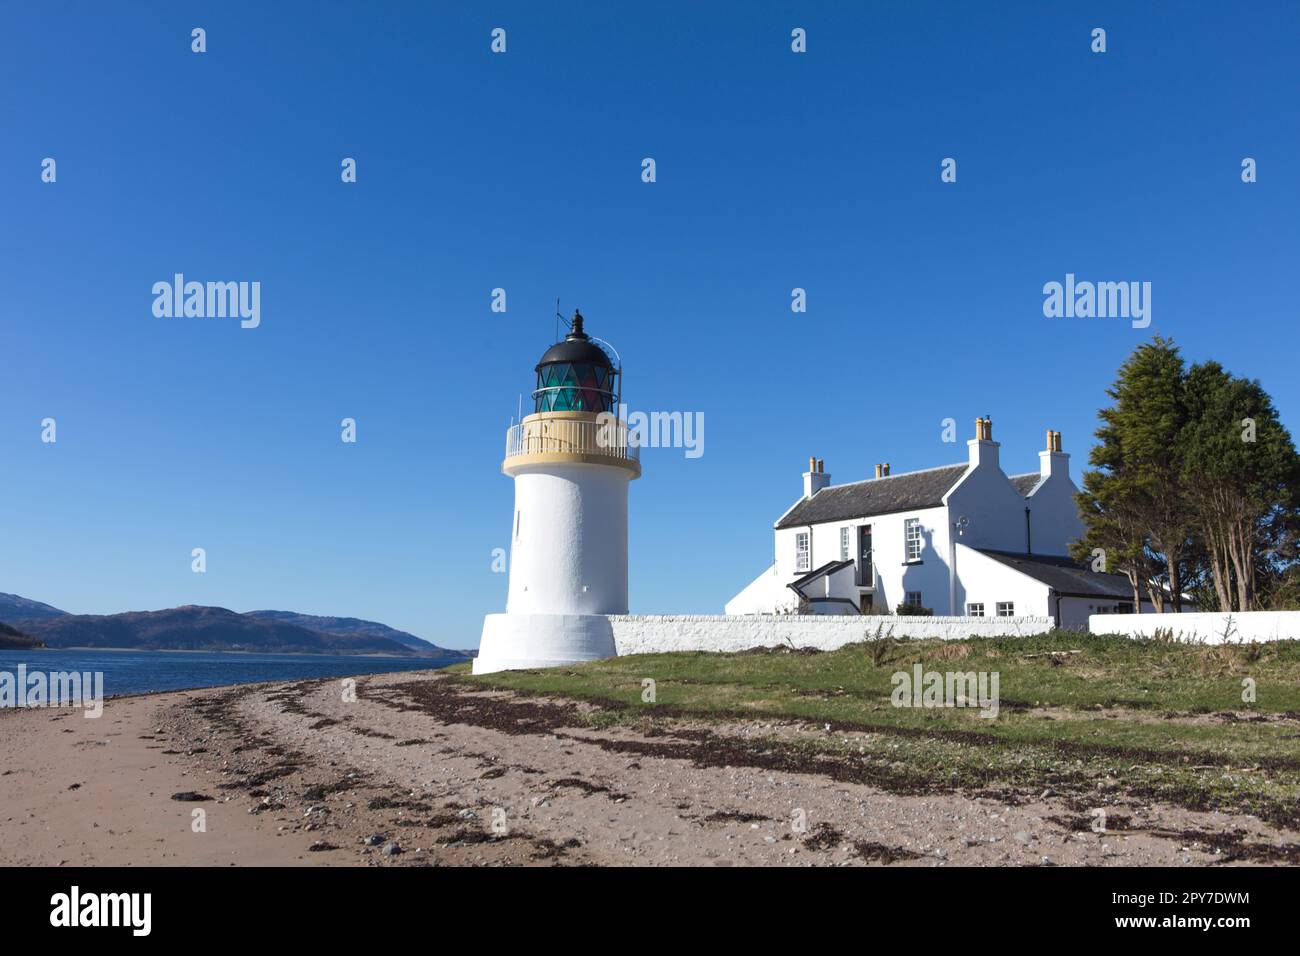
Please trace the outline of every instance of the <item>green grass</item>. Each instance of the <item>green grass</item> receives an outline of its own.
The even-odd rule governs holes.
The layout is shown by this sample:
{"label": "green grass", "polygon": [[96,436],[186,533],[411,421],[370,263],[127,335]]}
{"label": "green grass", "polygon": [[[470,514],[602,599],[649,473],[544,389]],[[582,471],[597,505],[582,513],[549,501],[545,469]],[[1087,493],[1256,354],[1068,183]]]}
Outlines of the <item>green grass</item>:
{"label": "green grass", "polygon": [[[1073,793],[1096,805],[1098,794],[1194,807],[1255,812],[1274,822],[1300,826],[1300,640],[1263,645],[1210,646],[1055,632],[1029,638],[868,642],[825,653],[687,653],[628,656],[567,668],[454,677],[480,685],[583,699],[602,705],[589,719],[594,725],[680,719],[786,721],[832,727],[832,733],[783,740],[782,745],[892,767],[900,789],[993,789],[1022,792],[1043,788]],[[892,675],[920,662],[926,671],[997,672],[1002,706],[996,719],[981,718],[976,708],[910,708],[891,705]],[[1255,681],[1256,702],[1242,702],[1243,680]],[[655,681],[655,703],[641,701],[644,679]],[[1258,715],[1281,715],[1282,719],[1254,720]]]}

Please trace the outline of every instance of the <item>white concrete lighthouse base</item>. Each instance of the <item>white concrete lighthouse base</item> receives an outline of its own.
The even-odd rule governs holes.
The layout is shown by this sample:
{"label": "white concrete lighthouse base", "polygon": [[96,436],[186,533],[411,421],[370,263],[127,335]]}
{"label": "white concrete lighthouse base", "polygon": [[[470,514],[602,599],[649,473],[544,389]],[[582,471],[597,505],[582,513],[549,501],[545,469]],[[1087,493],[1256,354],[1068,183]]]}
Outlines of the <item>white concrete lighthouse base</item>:
{"label": "white concrete lighthouse base", "polygon": [[472,665],[472,673],[482,674],[505,670],[553,667],[617,656],[610,618],[604,615],[514,614],[498,613],[485,616],[478,655]]}

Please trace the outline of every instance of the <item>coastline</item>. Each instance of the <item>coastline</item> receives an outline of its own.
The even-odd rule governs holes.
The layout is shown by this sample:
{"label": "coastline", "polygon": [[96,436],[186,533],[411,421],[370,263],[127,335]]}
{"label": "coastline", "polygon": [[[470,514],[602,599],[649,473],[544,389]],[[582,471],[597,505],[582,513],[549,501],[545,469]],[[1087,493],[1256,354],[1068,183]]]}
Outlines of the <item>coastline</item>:
{"label": "coastline", "polygon": [[[420,656],[238,653],[194,651],[172,652],[125,649],[113,650],[59,648],[44,656],[21,651],[0,651],[0,679],[5,679],[26,667],[29,673],[43,671],[53,674],[103,675],[103,685],[94,695],[110,698],[234,686],[243,684],[354,676],[360,674],[441,669],[466,662],[464,658]],[[15,702],[0,695],[0,707],[13,706]]]}
{"label": "coastline", "polygon": [[[1151,827],[1122,833],[1077,832],[1054,821],[1078,814],[1058,797],[1008,801],[992,795],[892,791],[828,776],[825,763],[773,762],[767,742],[775,737],[794,742],[823,734],[821,726],[739,720],[715,723],[665,717],[634,725],[592,726],[593,704],[486,689],[456,675],[427,670],[359,676],[350,702],[337,679],[284,681],[112,698],[98,720],[71,709],[0,711],[0,865],[978,865],[1195,865],[1224,862],[1219,848],[1182,839],[1179,833],[1243,831],[1250,845],[1274,849],[1243,862],[1282,863],[1300,840],[1300,833],[1270,827],[1252,816],[1155,806],[1141,808]],[[206,818],[203,832],[193,830],[196,809]],[[809,824],[804,831],[791,826],[801,813]]]}
{"label": "coastline", "polygon": [[[397,660],[433,660],[442,659],[442,655],[413,653],[409,655],[399,655],[376,652],[372,653],[337,653],[294,651],[215,649],[191,649],[83,646],[51,647],[43,645],[38,647],[0,647],[0,650],[17,652],[38,651],[97,653],[152,653],[175,654],[220,654],[317,658],[336,658],[340,657],[377,658]],[[470,656],[456,659],[470,660]],[[453,651],[462,649],[448,648]]]}

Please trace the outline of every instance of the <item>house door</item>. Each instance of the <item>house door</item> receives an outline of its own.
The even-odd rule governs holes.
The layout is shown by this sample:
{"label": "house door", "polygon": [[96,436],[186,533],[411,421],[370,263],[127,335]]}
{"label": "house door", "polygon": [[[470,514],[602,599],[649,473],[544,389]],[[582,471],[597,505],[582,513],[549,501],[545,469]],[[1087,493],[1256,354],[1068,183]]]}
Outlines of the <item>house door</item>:
{"label": "house door", "polygon": [[862,587],[874,587],[874,568],[872,558],[872,534],[871,525],[859,526],[858,532],[859,538],[859,556],[857,570],[857,586]]}

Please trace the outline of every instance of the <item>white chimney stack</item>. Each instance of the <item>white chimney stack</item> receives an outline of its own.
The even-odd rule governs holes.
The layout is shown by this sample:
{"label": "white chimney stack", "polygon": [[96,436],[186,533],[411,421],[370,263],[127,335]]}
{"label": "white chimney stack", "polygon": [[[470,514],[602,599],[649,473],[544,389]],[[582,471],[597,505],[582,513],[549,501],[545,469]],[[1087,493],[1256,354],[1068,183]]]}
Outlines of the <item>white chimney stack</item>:
{"label": "white chimney stack", "polygon": [[992,440],[992,423],[990,417],[976,418],[976,435],[975,439],[968,441],[969,459],[971,468],[988,466],[994,468],[999,468],[999,452],[1000,444]]}
{"label": "white chimney stack", "polygon": [[1046,434],[1046,449],[1039,453],[1040,461],[1040,476],[1045,480],[1058,475],[1068,481],[1069,477],[1069,455],[1061,451],[1061,433],[1056,431],[1048,430]]}
{"label": "white chimney stack", "polygon": [[823,488],[827,487],[830,483],[830,476],[824,473],[824,461],[810,456],[809,463],[809,471],[803,474],[804,498],[810,498]]}

